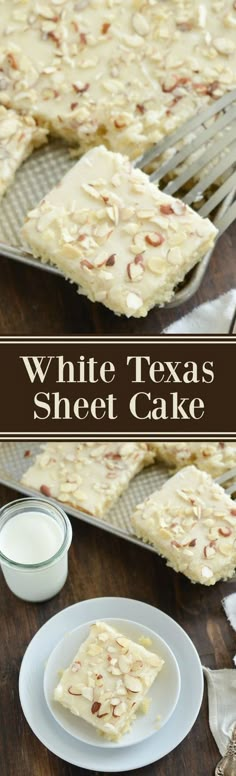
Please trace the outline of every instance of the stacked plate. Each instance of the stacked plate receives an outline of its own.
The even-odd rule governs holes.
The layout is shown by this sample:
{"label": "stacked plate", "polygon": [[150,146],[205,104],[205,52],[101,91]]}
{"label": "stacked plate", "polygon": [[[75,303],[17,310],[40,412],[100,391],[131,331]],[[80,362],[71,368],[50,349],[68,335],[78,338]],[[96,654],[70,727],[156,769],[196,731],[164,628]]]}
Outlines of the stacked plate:
{"label": "stacked plate", "polygon": [[[203,690],[203,677],[201,664],[194,645],[180,626],[166,614],[142,602],[119,598],[100,598],[78,603],[60,612],[48,621],[36,634],[27,648],[21,667],[19,683],[20,698],[23,711],[32,730],[42,743],[52,752],[71,764],[91,770],[121,772],[148,765],[164,756],[178,745],[192,728],[201,706]],[[130,730],[119,741],[114,743],[99,736],[93,727],[53,701],[53,691],[58,682],[58,672],[69,665],[82,642],[87,638],[90,624],[98,619],[108,622],[129,638],[137,641],[140,636],[151,637],[153,648],[165,662],[163,669],[150,690],[151,703],[145,715],[138,714]]]}

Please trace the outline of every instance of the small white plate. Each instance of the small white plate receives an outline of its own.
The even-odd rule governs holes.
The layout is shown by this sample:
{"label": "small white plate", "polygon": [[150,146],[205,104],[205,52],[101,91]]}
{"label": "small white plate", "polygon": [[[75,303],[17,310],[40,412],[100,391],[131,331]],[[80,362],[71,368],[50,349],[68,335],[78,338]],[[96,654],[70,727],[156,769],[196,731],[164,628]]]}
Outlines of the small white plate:
{"label": "small white plate", "polygon": [[110,741],[99,735],[98,731],[82,719],[74,715],[60,704],[53,700],[53,692],[59,680],[58,671],[64,670],[72,661],[81,644],[89,635],[90,627],[95,621],[81,625],[73,631],[65,633],[63,638],[56,646],[50,655],[46,665],[44,676],[44,694],[49,709],[54,718],[63,729],[82,742],[95,746],[113,748],[134,745],[148,738],[157,731],[157,718],[160,716],[159,729],[167,722],[174,710],[177,703],[180,691],[180,674],[177,662],[172,652],[164,640],[160,638],[157,634],[145,626],[126,620],[116,620],[106,618],[106,622],[125,636],[137,642],[141,636],[149,637],[152,642],[150,649],[158,654],[164,661],[164,665],[146,697],[152,700],[147,714],[137,713],[136,719],[133,723],[129,732],[116,742]]}
{"label": "small white plate", "polygon": [[[20,700],[25,717],[36,736],[50,751],[67,762],[79,767],[98,772],[123,772],[145,766],[158,760],[174,749],[190,731],[199,713],[203,692],[203,673],[199,657],[193,644],[182,628],[172,619],[164,613],[148,604],[130,599],[112,597],[92,599],[70,606],[53,617],[38,631],[30,643],[25,653],[20,670],[19,685]],[[167,723],[147,741],[128,747],[112,749],[90,746],[77,740],[61,729],[50,713],[45,700],[43,689],[43,679],[46,662],[50,653],[65,633],[84,623],[99,619],[103,620],[108,618],[133,620],[151,629],[168,643],[176,658],[179,667],[181,679],[181,689],[179,699],[174,712]]]}

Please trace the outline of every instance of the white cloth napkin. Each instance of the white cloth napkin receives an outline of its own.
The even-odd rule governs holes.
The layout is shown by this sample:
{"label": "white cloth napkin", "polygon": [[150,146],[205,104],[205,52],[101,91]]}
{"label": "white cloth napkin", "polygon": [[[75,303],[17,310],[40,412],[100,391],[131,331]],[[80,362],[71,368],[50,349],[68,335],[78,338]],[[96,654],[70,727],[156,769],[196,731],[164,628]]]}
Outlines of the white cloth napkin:
{"label": "white cloth napkin", "polygon": [[[207,680],[208,692],[209,720],[210,729],[221,754],[225,754],[236,720],[236,672],[234,668],[230,669],[224,669],[212,670],[204,668],[204,674]],[[236,592],[225,598],[222,603],[227,616],[232,627],[236,632]],[[236,657],[234,661],[236,666]]]}
{"label": "white cloth napkin", "polygon": [[209,720],[210,729],[215,740],[221,755],[225,754],[236,720],[236,673],[235,669],[225,669],[211,670],[204,667],[204,674],[207,680],[208,692]]}
{"label": "white cloth napkin", "polygon": [[213,333],[220,334],[228,333],[229,329],[234,313],[236,305],[236,288],[222,295],[218,298],[200,305],[192,310],[189,314],[179,319],[165,329],[163,333],[170,334],[175,333],[186,334],[197,333],[209,334]]}
{"label": "white cloth napkin", "polygon": [[[224,599],[223,600],[223,606],[228,619],[233,629],[236,631],[236,593],[233,593],[228,596]],[[235,666],[236,664],[236,655],[233,659]]]}

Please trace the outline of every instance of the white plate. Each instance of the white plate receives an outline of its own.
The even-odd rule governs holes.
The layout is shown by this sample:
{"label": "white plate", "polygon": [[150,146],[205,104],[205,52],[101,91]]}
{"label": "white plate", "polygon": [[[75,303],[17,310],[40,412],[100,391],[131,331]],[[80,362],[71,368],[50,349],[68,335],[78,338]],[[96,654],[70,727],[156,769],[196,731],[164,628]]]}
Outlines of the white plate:
{"label": "white plate", "polygon": [[[115,597],[93,599],[70,606],[53,617],[38,631],[28,646],[22,662],[19,680],[20,700],[24,714],[31,728],[40,741],[55,755],[72,764],[90,770],[110,772],[122,772],[145,766],[156,761],[174,749],[190,731],[198,715],[202,701],[203,687],[203,676],[201,664],[194,645],[180,626],[166,614],[145,603],[129,599]],[[179,665],[181,680],[181,691],[175,711],[164,727],[145,742],[121,749],[104,749],[79,742],[60,728],[50,713],[44,697],[43,680],[45,666],[48,656],[64,633],[92,620],[108,618],[134,620],[142,625],[149,627],[169,644]]]}
{"label": "white plate", "polygon": [[80,646],[89,635],[90,627],[94,621],[82,625],[70,632],[65,633],[63,637],[49,656],[44,673],[44,694],[49,710],[59,725],[71,735],[83,742],[94,746],[116,748],[133,745],[145,740],[155,733],[157,729],[157,717],[160,716],[159,730],[168,721],[176,706],[180,691],[180,673],[176,659],[166,642],[150,629],[133,621],[121,620],[106,618],[106,622],[128,638],[138,642],[141,635],[152,639],[151,650],[157,653],[164,661],[164,665],[146,697],[151,699],[150,708],[146,714],[138,714],[129,732],[116,742],[110,741],[99,735],[96,729],[82,719],[75,716],[67,709],[53,700],[53,692],[59,680],[58,671],[65,670],[72,661]]}

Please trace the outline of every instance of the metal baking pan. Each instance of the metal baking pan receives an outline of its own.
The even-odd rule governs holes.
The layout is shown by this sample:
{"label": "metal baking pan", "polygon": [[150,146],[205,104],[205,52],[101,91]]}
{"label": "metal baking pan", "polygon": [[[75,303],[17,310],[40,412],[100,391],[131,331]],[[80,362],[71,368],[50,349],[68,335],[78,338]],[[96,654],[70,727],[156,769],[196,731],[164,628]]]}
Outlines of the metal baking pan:
{"label": "metal baking pan", "polygon": [[[153,552],[158,552],[154,548],[135,537],[132,533],[130,518],[137,504],[141,502],[156,489],[160,488],[167,479],[169,475],[168,469],[163,464],[157,464],[146,468],[134,477],[124,494],[120,496],[115,504],[106,514],[103,519],[89,515],[64,503],[58,502],[68,514],[90,524],[127,540],[137,545],[146,547]],[[3,442],[0,446],[0,483],[21,493],[30,496],[40,496],[39,492],[26,487],[20,482],[23,475],[33,461],[35,456],[40,450],[39,443]],[[31,456],[25,457],[25,452],[30,449]]]}
{"label": "metal baking pan", "polygon": [[[35,207],[48,191],[58,183],[75,161],[66,145],[60,141],[51,140],[47,145],[35,151],[17,172],[13,183],[1,201],[0,216],[0,254],[6,257],[56,275],[63,276],[59,270],[48,263],[43,263],[22,248],[20,237],[20,230],[27,212]],[[176,307],[188,301],[199,287],[209,264],[214,248],[206,255],[199,264],[194,267],[177,290],[173,298],[165,307]],[[233,191],[227,198],[219,210],[218,215],[222,216],[235,195]]]}

